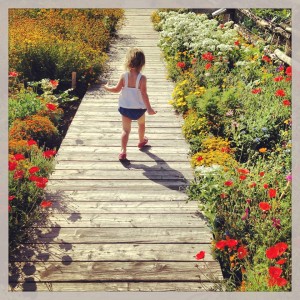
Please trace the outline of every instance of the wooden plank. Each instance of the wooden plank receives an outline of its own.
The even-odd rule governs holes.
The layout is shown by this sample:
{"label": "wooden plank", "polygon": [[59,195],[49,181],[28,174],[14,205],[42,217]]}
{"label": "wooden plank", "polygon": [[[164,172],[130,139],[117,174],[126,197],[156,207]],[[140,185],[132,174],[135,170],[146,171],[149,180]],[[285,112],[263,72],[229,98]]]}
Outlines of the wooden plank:
{"label": "wooden plank", "polygon": [[90,189],[88,193],[84,190],[80,191],[75,189],[69,190],[53,190],[51,191],[50,187],[47,187],[46,194],[46,198],[52,201],[70,201],[74,202],[79,201],[94,201],[105,202],[116,201],[120,202],[125,201],[125,202],[140,201],[156,201],[160,202],[167,201],[183,201],[188,199],[187,195],[180,191],[172,190],[162,187],[158,186],[155,190],[151,189],[151,192],[147,193],[149,190],[148,188],[144,188],[144,193],[137,192],[137,190],[133,188],[129,189],[124,192],[124,190],[118,189],[110,190],[102,189],[94,191]]}
{"label": "wooden plank", "polygon": [[[67,262],[38,262],[34,264],[34,270],[31,263],[15,263],[22,269],[24,273],[31,274],[31,276],[26,278],[26,282],[31,282],[36,281],[35,275],[43,281],[51,282],[56,281],[66,282],[70,280],[75,281],[126,281],[130,280],[137,281],[190,281],[199,282],[200,278],[204,281],[214,282],[222,279],[222,275],[219,270],[219,264],[216,262],[203,262],[199,261],[197,264],[201,270],[195,267],[195,262]],[[15,282],[23,282],[22,277],[15,278]]]}
{"label": "wooden plank", "polygon": [[[56,214],[52,213],[46,220],[52,223],[58,224],[62,227],[72,227],[76,226],[77,228],[88,227],[104,228],[109,227],[115,228],[116,227],[156,227],[195,227],[204,225],[204,221],[200,218],[200,214],[183,213],[175,217],[173,214],[105,214],[95,213],[91,214],[79,213],[72,213]],[[32,227],[48,227],[38,220]]]}
{"label": "wooden plank", "polygon": [[58,282],[45,283],[35,282],[13,283],[11,285],[13,291],[39,291],[43,292],[47,291],[56,292],[91,292],[89,291],[98,292],[129,292],[127,291],[136,292],[185,292],[220,291],[220,286],[214,283],[204,282],[160,282],[154,281],[156,282],[62,282],[64,283]]}
{"label": "wooden plank", "polygon": [[[99,139],[91,139],[93,138],[87,139],[77,139],[69,138],[69,136],[66,136],[61,145],[61,147],[68,146],[78,146],[76,145],[88,146],[92,147],[93,146],[99,146],[100,142],[99,143]],[[161,147],[170,148],[170,140],[164,139],[151,139],[151,143],[149,140],[149,144],[154,149],[157,147]],[[102,140],[100,144],[104,146],[102,147],[120,147],[121,145],[120,136],[119,139],[109,140]],[[133,137],[133,138],[129,140],[127,147],[128,151],[130,152],[132,148],[136,148],[138,143],[138,141],[137,137]],[[177,142],[176,147],[183,148],[187,147],[185,141],[183,140],[177,140]],[[190,167],[191,166],[187,166],[186,161],[185,164],[189,169]]]}
{"label": "wooden plank", "polygon": [[[74,125],[69,128],[68,132],[82,132],[80,131],[94,132],[98,133],[100,131],[107,133],[119,133],[121,132],[121,128],[115,127],[117,128],[111,127],[101,127],[101,125],[96,125],[91,128],[91,126],[81,125],[83,126],[78,126]],[[155,134],[156,133],[168,133],[179,134],[180,136],[181,132],[181,128],[179,127],[175,128],[151,128],[151,133]]]}
{"label": "wooden plank", "polygon": [[105,261],[164,261],[187,261],[196,262],[195,255],[200,251],[205,251],[206,255],[203,261],[210,262],[214,260],[211,253],[211,244],[181,244],[180,247],[176,244],[74,244],[70,245],[61,243],[62,244],[53,244],[40,248],[36,249],[36,244],[26,244],[20,245],[22,252],[16,256],[10,255],[9,262],[40,262],[44,261],[51,262],[69,262],[92,261],[96,262]]}
{"label": "wooden plank", "polygon": [[68,201],[69,202],[55,201],[48,209],[49,212],[60,213],[58,212],[79,213],[95,213],[95,212],[104,214],[107,213],[127,213],[125,214],[133,213],[137,214],[142,213],[142,214],[165,213],[172,213],[176,214],[185,213],[197,213],[198,210],[196,202],[175,201],[163,202],[161,203],[156,201],[138,202],[139,201],[131,202],[102,202],[94,201],[75,202],[75,203]]}
{"label": "wooden plank", "polygon": [[171,170],[173,169],[181,171],[188,171],[193,172],[190,167],[186,162],[167,162],[169,163],[163,162],[144,162],[143,165],[136,163],[130,163],[127,165],[123,165],[118,162],[112,163],[114,162],[100,162],[78,161],[60,161],[56,163],[55,170],[88,170],[92,169],[103,170],[123,170],[128,168],[131,169],[140,168],[138,167],[150,168],[153,170]]}
{"label": "wooden plank", "polygon": [[[115,162],[119,161],[118,158],[119,151],[115,153],[111,153],[109,154],[103,153],[100,155],[93,154],[88,152],[85,152],[84,149],[80,151],[74,152],[67,152],[63,149],[60,149],[57,155],[57,161],[65,160],[72,161],[76,160],[85,161],[106,161]],[[181,162],[185,161],[188,165],[189,160],[186,154],[175,154],[161,153],[157,153],[153,156],[148,155],[143,152],[136,152],[132,153],[129,151],[127,151],[127,158],[131,163],[150,162],[159,161],[164,162],[168,161],[173,162]],[[128,162],[123,162],[124,166]]]}
{"label": "wooden plank", "polygon": [[194,178],[192,172],[188,171],[179,171],[175,170],[171,171],[161,171],[151,170],[151,168],[142,168],[138,169],[132,169],[130,174],[123,170],[115,171],[107,170],[109,171],[93,169],[89,170],[56,170],[51,176],[51,180],[67,179],[82,180],[86,180],[91,178],[94,180],[121,180],[125,177],[131,180],[167,180],[188,179],[192,180]]}
{"label": "wooden plank", "polygon": [[[103,146],[97,146],[92,147],[79,145],[75,146],[66,146],[66,144],[62,150],[65,153],[82,152],[80,153],[91,154],[114,153],[119,152],[120,148],[120,146],[113,146],[109,147]],[[145,147],[142,151],[137,148],[139,147],[132,147],[131,153],[139,153],[141,152],[151,157],[156,158],[156,153],[181,154],[182,154],[186,155],[187,149],[187,147],[174,148],[166,147],[158,147],[160,146],[155,147],[155,152],[149,144],[149,147]],[[153,153],[148,150],[152,149]]]}
{"label": "wooden plank", "polygon": [[24,243],[31,243],[42,244],[43,247],[48,246],[45,244],[60,244],[62,249],[70,249],[71,245],[68,247],[64,247],[68,244],[104,244],[108,243],[127,244],[131,243],[146,244],[178,244],[178,248],[180,248],[182,244],[193,244],[197,243],[202,244],[210,243],[212,238],[211,232],[205,224],[199,224],[199,227],[163,228],[98,228],[94,227],[88,228],[79,228],[55,227],[33,228],[32,233]]}

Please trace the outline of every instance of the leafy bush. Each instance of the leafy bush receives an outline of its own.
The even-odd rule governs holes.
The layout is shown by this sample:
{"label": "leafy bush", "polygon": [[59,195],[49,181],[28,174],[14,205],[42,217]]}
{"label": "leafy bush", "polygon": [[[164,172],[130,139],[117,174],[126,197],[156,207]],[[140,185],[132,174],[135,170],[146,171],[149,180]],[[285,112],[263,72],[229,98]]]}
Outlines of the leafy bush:
{"label": "leafy bush", "polygon": [[72,71],[77,72],[78,81],[94,82],[103,70],[107,56],[105,52],[108,48],[111,37],[114,33],[119,21],[123,18],[123,10],[113,9],[28,9],[11,9],[9,12],[9,64],[10,68],[22,73],[27,80],[32,80],[37,81],[43,78],[60,78],[61,81],[70,81]]}
{"label": "leafy bush", "polygon": [[28,140],[32,139],[38,142],[39,145],[41,146],[45,144],[45,146],[49,147],[59,138],[59,133],[57,129],[51,121],[46,117],[35,115],[26,118],[23,120],[15,120],[12,125],[9,131],[9,135],[10,139],[24,140]]}

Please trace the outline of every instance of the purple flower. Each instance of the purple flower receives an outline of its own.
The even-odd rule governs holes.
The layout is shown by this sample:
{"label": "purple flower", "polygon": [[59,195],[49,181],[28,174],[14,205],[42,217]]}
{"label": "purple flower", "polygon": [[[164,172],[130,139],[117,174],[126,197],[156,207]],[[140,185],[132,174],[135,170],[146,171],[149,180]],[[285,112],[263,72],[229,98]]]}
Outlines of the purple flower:
{"label": "purple flower", "polygon": [[291,182],[292,180],[292,174],[291,173],[289,174],[285,177],[288,182]]}
{"label": "purple flower", "polygon": [[249,214],[249,208],[247,208],[245,209],[245,213],[242,217],[242,220],[246,220],[248,218]]}
{"label": "purple flower", "polygon": [[281,219],[272,218],[272,226],[279,230],[280,228],[281,230],[280,220]]}

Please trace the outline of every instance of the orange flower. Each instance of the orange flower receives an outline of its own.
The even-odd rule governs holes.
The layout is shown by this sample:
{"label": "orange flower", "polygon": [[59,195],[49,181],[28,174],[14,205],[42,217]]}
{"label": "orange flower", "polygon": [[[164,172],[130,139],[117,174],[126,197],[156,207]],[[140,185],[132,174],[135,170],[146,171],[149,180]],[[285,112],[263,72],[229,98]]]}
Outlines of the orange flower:
{"label": "orange flower", "polygon": [[261,148],[260,147],[259,152],[264,153],[267,151],[267,148]]}

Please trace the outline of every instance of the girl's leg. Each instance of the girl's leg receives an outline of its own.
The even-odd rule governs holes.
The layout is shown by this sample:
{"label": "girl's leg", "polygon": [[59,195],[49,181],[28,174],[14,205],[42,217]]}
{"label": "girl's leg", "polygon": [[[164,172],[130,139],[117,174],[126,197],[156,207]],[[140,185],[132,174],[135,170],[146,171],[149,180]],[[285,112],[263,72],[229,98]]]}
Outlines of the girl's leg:
{"label": "girl's leg", "polygon": [[122,115],[122,124],[123,130],[121,138],[121,147],[122,147],[121,151],[122,153],[126,153],[127,144],[128,142],[129,136],[131,129],[131,124],[132,120],[127,117],[126,117]]}
{"label": "girl's leg", "polygon": [[145,128],[145,114],[137,120],[138,124],[138,128],[139,140],[140,143],[144,142]]}

